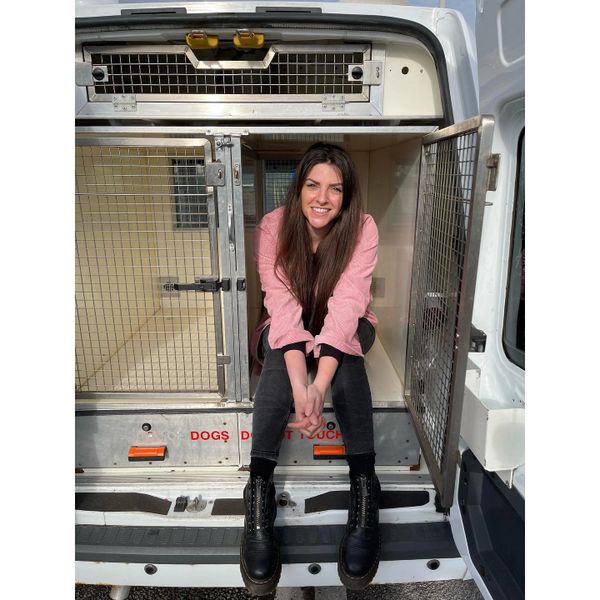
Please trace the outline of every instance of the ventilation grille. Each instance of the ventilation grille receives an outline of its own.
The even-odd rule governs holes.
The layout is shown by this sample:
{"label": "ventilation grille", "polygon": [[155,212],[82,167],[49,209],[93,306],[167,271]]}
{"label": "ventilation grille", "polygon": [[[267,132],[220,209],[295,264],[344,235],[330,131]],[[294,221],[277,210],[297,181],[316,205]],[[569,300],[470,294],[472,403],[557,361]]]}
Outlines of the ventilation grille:
{"label": "ventilation grille", "polygon": [[89,87],[91,101],[109,100],[116,94],[136,94],[138,100],[151,99],[191,100],[200,97],[224,97],[234,99],[276,96],[280,99],[292,97],[297,101],[320,99],[326,95],[344,95],[345,101],[368,101],[368,87],[360,80],[353,80],[351,73],[353,68],[363,65],[370,52],[368,46],[347,45],[318,47],[314,46],[272,46],[263,61],[200,61],[187,46],[156,46],[109,48],[92,48],[86,50],[86,62],[90,63],[95,83]]}

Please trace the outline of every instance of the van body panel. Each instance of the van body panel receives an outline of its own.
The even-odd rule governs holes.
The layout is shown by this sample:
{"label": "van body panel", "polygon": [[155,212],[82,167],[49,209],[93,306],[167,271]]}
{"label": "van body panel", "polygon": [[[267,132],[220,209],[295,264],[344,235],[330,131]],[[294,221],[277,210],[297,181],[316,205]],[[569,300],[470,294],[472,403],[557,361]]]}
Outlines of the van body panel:
{"label": "van body panel", "polygon": [[[460,14],[448,9],[349,3],[302,3],[301,11],[279,12],[280,2],[253,3],[79,2],[76,7],[76,119],[79,136],[132,138],[125,147],[143,146],[142,139],[158,137],[172,147],[174,138],[207,138],[215,224],[213,244],[218,263],[209,270],[220,286],[210,297],[203,314],[217,315],[210,362],[219,376],[206,387],[150,389],[139,374],[156,372],[151,359],[125,387],[101,388],[97,360],[112,362],[105,372],[119,372],[119,352],[131,367],[131,357],[161,356],[161,338],[170,349],[173,337],[159,338],[153,321],[135,317],[135,306],[145,305],[152,315],[177,306],[177,295],[200,294],[199,288],[174,289],[172,278],[205,233],[186,226],[174,234],[182,213],[197,213],[197,207],[184,198],[203,194],[189,163],[169,163],[163,184],[162,210],[132,226],[131,215],[154,211],[158,193],[150,188],[137,208],[121,185],[131,165],[90,165],[97,182],[108,182],[113,205],[126,223],[89,223],[89,234],[108,260],[87,260],[82,278],[102,285],[85,296],[99,317],[96,325],[80,330],[89,350],[83,381],[93,383],[77,395],[76,491],[80,494],[142,494],[169,503],[168,514],[101,508],[75,511],[80,526],[162,528],[241,528],[243,521],[238,509],[248,470],[252,403],[258,372],[248,352],[248,339],[261,314],[262,298],[252,259],[253,231],[258,220],[277,205],[296,160],[310,143],[320,138],[345,145],[358,166],[367,213],[373,215],[380,232],[379,260],[373,279],[373,308],[380,321],[376,343],[366,362],[374,401],[379,474],[385,494],[426,494],[426,504],[383,508],[380,521],[401,527],[450,524],[458,555],[436,557],[434,549],[381,562],[375,584],[474,577],[485,598],[492,598],[470,555],[472,546],[458,510],[456,438],[460,427],[459,454],[471,446],[475,457],[484,467],[497,469],[499,479],[524,490],[518,443],[507,449],[506,423],[517,437],[522,426],[523,372],[506,357],[502,343],[504,300],[516,162],[514,141],[522,130],[524,103],[510,75],[524,65],[510,23],[520,15],[516,2],[503,3],[499,38],[487,29],[486,54],[499,42],[504,88],[512,95],[505,101],[492,101],[497,84],[487,72],[477,75],[474,37]],[[461,345],[468,345],[471,322],[486,335],[485,351],[464,353],[451,373],[457,387],[448,408],[453,417],[442,488],[423,434],[417,443],[414,409],[410,417],[403,397],[410,381],[408,339],[416,330],[409,316],[417,231],[423,137],[481,114],[491,114],[496,121],[492,151],[500,154],[496,190],[487,193],[482,227],[475,231],[476,246],[481,235],[482,251],[468,266],[465,277],[477,286],[466,294],[467,310],[462,312]],[[86,52],[92,47],[168,45],[167,59],[193,26],[220,33],[224,54],[187,56],[192,60],[213,60],[210,68],[224,68],[231,37],[241,24],[268,32],[268,45],[369,44],[369,54],[360,59],[363,82],[358,93],[320,93],[310,98],[304,88],[280,98],[225,97],[223,93],[184,99],[181,87],[159,98],[147,87],[97,97],[93,81],[123,75],[110,70],[112,62],[86,63]],[[279,503],[277,527],[334,528],[344,523],[347,511],[337,507],[313,511],[310,506],[341,497],[347,489],[347,466],[339,459],[314,460],[314,446],[340,444],[331,434],[338,429],[332,416],[332,427],[318,440],[288,440],[276,480]],[[115,585],[242,586],[237,564],[160,564],[145,572],[143,563],[114,562],[79,553],[76,568],[78,582]],[[280,586],[340,585],[334,558],[321,562],[318,574],[309,563],[284,561]],[[133,266],[150,246],[161,269],[150,274],[148,292],[115,284],[115,263]],[[127,459],[132,447],[165,447],[164,460],[133,462]],[[170,350],[187,374],[198,362],[193,343],[190,363],[183,345]],[[181,235],[188,240],[175,252],[161,254],[161,244],[149,240]],[[339,90],[350,89],[354,57],[343,66]],[[479,181],[487,180],[489,149],[478,162]],[[95,216],[106,196],[96,194],[87,210]],[[187,270],[184,286],[198,285],[196,267]],[[174,511],[182,497],[187,497],[196,511]],[[461,415],[463,385],[469,387],[468,412]],[[194,181],[187,191],[178,179],[183,173]],[[114,344],[100,344],[114,329]],[[212,510],[217,505],[230,507],[225,513]],[[168,368],[160,377],[172,378]]]}

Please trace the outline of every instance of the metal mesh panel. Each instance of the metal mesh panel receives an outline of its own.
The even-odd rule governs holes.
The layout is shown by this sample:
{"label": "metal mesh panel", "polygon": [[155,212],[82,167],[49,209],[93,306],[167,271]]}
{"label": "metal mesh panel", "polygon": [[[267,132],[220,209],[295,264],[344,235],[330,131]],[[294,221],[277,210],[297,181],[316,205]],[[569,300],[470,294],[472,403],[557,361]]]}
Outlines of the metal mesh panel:
{"label": "metal mesh panel", "polygon": [[[212,216],[209,220],[208,203],[213,201],[204,182],[204,149],[200,147],[158,147],[79,145],[76,149],[76,391],[81,392],[134,392],[217,391],[216,336],[220,323],[216,324],[212,293],[173,291],[172,282],[193,283],[196,276],[212,276]],[[176,195],[185,197],[185,202],[175,203]],[[189,229],[193,217],[196,226]]]}
{"label": "metal mesh panel", "polygon": [[341,48],[318,52],[308,46],[301,52],[276,50],[268,65],[263,68],[253,68],[256,64],[240,62],[239,68],[230,68],[231,61],[227,61],[228,67],[197,68],[186,46],[158,52],[150,46],[137,52],[125,51],[90,51],[91,68],[104,71],[103,81],[97,81],[91,89],[95,94],[112,96],[118,94],[185,96],[195,95],[252,96],[274,95],[279,96],[322,96],[328,94],[345,94],[345,101],[368,100],[368,88],[361,81],[349,80],[348,69],[349,65],[362,65],[364,61],[364,52],[345,51]]}
{"label": "metal mesh panel", "polygon": [[287,190],[300,159],[266,159],[264,165],[264,214],[270,212],[284,203]]}
{"label": "metal mesh panel", "polygon": [[408,353],[409,357],[410,400],[420,428],[429,442],[435,462],[441,470],[445,457],[449,415],[455,368],[455,353],[458,341],[458,312],[463,284],[466,244],[473,199],[473,188],[478,140],[477,130],[434,143],[426,147],[421,182],[414,260]]}

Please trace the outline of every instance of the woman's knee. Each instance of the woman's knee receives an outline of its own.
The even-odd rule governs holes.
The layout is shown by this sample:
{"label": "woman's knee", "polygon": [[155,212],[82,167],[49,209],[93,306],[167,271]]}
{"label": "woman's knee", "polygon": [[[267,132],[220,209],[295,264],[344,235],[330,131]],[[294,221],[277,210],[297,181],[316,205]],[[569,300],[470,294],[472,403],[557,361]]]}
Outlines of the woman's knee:
{"label": "woman's knee", "polygon": [[332,400],[335,401],[341,395],[346,396],[363,395],[370,390],[365,365],[364,358],[360,356],[346,354],[344,353],[341,358],[339,365],[331,384],[332,392]]}

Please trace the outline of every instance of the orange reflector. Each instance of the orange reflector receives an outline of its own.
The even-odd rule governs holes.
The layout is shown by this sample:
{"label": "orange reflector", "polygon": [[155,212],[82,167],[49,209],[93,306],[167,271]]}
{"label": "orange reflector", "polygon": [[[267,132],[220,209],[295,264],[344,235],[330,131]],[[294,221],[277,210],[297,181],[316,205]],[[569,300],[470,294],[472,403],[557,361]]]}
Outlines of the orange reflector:
{"label": "orange reflector", "polygon": [[338,457],[345,456],[345,445],[313,445],[313,458],[319,458]]}
{"label": "orange reflector", "polygon": [[165,459],[167,446],[147,447],[134,447],[129,447],[128,456],[128,461],[161,461]]}

